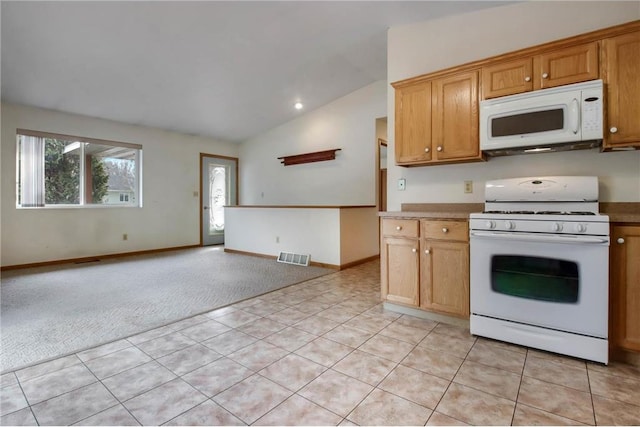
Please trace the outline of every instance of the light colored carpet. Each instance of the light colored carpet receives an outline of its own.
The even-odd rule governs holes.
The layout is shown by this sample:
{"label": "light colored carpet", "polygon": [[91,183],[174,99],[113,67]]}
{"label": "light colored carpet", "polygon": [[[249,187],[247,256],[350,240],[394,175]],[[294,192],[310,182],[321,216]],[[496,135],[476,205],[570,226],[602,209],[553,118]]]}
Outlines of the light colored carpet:
{"label": "light colored carpet", "polygon": [[226,253],[219,246],[167,252],[159,254],[108,259],[99,262],[7,271],[2,274],[0,325],[2,350],[0,371],[5,372],[125,337],[277,289],[327,274],[334,270],[315,267],[303,267],[284,264],[269,259]]}

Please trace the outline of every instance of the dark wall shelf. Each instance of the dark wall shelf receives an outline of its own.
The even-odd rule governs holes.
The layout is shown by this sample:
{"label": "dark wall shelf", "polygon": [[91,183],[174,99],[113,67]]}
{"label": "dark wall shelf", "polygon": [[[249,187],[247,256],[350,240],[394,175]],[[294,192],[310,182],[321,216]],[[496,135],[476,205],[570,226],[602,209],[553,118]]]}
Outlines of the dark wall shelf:
{"label": "dark wall shelf", "polygon": [[297,155],[277,157],[282,161],[280,162],[286,166],[293,165],[316,162],[331,160],[335,160],[335,152],[342,150],[338,148],[339,149],[333,149],[322,151]]}

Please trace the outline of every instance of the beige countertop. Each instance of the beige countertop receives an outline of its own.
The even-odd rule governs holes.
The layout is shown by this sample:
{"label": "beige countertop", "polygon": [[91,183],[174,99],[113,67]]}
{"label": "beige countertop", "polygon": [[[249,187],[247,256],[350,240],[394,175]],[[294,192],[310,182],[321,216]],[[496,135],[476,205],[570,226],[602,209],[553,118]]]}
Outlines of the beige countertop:
{"label": "beige countertop", "polygon": [[[385,218],[412,218],[419,219],[423,218],[442,219],[468,219],[470,213],[478,212],[482,212],[485,204],[479,203],[415,203],[411,204],[402,204],[401,211],[380,212],[379,216]],[[632,202],[605,202],[600,204],[600,212],[609,216],[611,223],[640,223],[640,203]]]}
{"label": "beige countertop", "polygon": [[411,204],[401,204],[401,211],[389,212],[380,212],[379,217],[398,218],[419,218],[450,219],[468,219],[470,213],[477,212],[481,212],[485,205],[481,203],[411,203]]}
{"label": "beige countertop", "polygon": [[610,222],[623,223],[640,223],[640,203],[628,202],[618,202],[614,203],[600,203],[600,212],[609,216]]}

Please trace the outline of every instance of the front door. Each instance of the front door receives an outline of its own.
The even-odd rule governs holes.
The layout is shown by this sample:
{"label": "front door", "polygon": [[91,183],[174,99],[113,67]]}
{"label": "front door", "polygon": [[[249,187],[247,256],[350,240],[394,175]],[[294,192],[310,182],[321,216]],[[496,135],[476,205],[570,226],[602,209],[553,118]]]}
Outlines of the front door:
{"label": "front door", "polygon": [[209,155],[201,155],[201,175],[202,183],[201,212],[202,246],[224,244],[224,231],[225,227],[224,206],[237,205],[237,172],[238,158],[220,157]]}

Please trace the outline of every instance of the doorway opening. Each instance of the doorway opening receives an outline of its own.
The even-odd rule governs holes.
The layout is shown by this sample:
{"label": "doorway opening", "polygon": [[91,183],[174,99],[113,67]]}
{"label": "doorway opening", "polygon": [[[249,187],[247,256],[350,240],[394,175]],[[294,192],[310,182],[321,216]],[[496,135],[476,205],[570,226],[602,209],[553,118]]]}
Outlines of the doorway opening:
{"label": "doorway opening", "polygon": [[378,211],[387,211],[387,117],[376,119],[376,192],[376,204],[378,208]]}
{"label": "doorway opening", "polygon": [[216,245],[224,244],[225,221],[224,216],[224,207],[237,205],[238,199],[238,158],[200,153],[200,242],[201,246]]}

